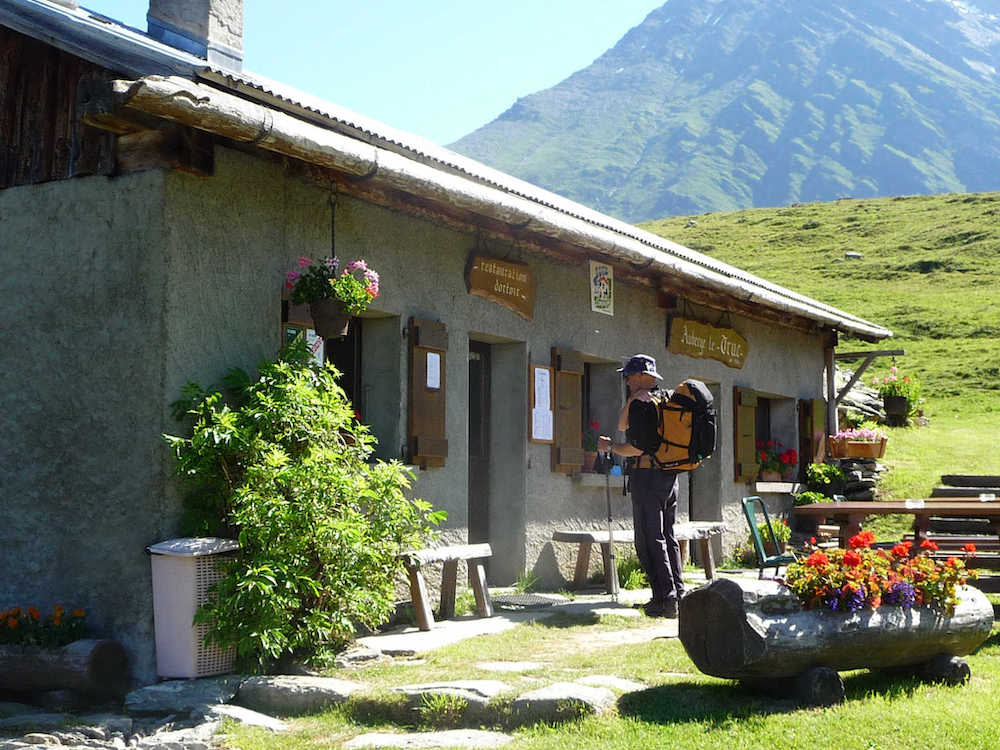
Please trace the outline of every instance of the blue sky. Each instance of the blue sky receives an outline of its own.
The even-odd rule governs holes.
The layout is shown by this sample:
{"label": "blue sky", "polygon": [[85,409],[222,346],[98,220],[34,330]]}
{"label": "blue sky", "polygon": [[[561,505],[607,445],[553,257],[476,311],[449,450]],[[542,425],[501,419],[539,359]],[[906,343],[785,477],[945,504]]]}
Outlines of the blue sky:
{"label": "blue sky", "polygon": [[[512,0],[494,4],[475,0],[375,0],[348,3],[328,0],[246,0],[244,14],[244,68],[445,145],[489,122],[523,96],[553,85],[595,60],[664,0]],[[80,0],[81,5],[145,31],[146,0]]]}

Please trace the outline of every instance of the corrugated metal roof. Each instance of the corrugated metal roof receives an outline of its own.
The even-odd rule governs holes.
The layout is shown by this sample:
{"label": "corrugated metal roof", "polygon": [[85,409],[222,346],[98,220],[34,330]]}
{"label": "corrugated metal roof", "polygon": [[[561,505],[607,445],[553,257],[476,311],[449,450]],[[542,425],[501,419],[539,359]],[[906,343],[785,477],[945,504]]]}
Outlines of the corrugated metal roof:
{"label": "corrugated metal roof", "polygon": [[420,136],[402,131],[348,109],[285,85],[246,71],[238,72],[208,67],[198,73],[203,79],[233,88],[242,93],[266,97],[268,103],[294,114],[316,117],[339,124],[368,137],[369,142],[447,169],[452,172],[548,207],[565,214],[640,242],[653,249],[670,254],[715,272],[850,320],[878,326],[860,318],[676,243],[507,174],[438,145]]}
{"label": "corrugated metal roof", "polygon": [[43,0],[0,0],[0,23],[110,69],[136,76],[155,75],[179,75],[194,80],[200,79],[352,137],[357,138],[441,170],[476,181],[637,242],[656,252],[674,257],[746,285],[749,293],[754,287],[790,301],[807,318],[813,310],[827,323],[830,315],[842,321],[848,330],[860,325],[868,337],[885,338],[892,335],[889,330],[643,230],[463,156],[419,136],[405,132],[291,87],[246,71],[237,72],[208,65],[206,61],[152,39],[144,33],[84,8],[72,9]]}

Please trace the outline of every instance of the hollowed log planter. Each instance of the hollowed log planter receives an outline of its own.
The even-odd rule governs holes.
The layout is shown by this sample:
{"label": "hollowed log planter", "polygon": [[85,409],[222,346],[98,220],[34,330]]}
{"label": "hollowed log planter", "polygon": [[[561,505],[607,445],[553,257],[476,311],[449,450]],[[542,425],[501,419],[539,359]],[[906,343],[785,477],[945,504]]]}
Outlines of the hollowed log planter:
{"label": "hollowed log planter", "polygon": [[19,645],[0,645],[0,690],[28,692],[68,689],[92,696],[105,697],[125,695],[129,687],[128,659],[123,647],[117,641],[82,639],[59,648]]}
{"label": "hollowed log planter", "polygon": [[824,705],[843,701],[844,687],[837,671],[860,669],[913,671],[925,677],[959,684],[969,678],[968,665],[958,657],[971,653],[991,634],[994,610],[984,594],[972,587],[961,587],[959,605],[950,617],[926,607],[910,609],[888,606],[848,613],[803,609],[793,591],[775,581],[719,579],[684,596],[680,606],[679,637],[690,657],[700,671],[716,677],[738,680],[748,687],[797,697],[805,702]]}

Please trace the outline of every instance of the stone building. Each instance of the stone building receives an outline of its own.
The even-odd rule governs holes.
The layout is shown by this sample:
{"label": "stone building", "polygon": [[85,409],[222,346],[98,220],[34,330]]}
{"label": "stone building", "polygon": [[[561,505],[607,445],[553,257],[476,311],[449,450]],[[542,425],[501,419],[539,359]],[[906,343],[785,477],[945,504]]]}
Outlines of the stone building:
{"label": "stone building", "polygon": [[[89,12],[71,0],[0,0],[0,260],[4,325],[0,331],[3,445],[0,451],[0,604],[86,606],[93,627],[127,645],[139,681],[155,679],[148,545],[177,535],[181,508],[172,459],[161,435],[177,430],[168,407],[188,379],[213,384],[232,366],[251,369],[290,336],[308,335],[309,317],[283,299],[283,278],[299,257],[363,258],[381,274],[381,294],[344,340],[328,342],[317,352],[343,369],[345,388],[379,440],[378,455],[418,466],[415,493],[448,512],[445,539],[491,542],[490,580],[503,586],[527,572],[554,586],[572,577],[571,553],[550,541],[554,527],[601,527],[605,514],[604,480],[582,472],[581,428],[594,420],[609,432],[622,399],[621,362],[636,351],[654,355],[668,386],[692,376],[709,384],[719,408],[719,443],[714,457],[682,480],[680,518],[727,521],[726,548],[746,534],[738,502],[743,495],[788,488],[755,486],[754,439],[777,439],[806,457],[820,452],[833,397],[832,364],[839,336],[876,341],[892,335],[885,328],[773,284],[409,135],[241,69],[242,4],[237,0],[152,0],[146,34]],[[616,480],[613,495],[616,525],[630,525],[630,509]]]}

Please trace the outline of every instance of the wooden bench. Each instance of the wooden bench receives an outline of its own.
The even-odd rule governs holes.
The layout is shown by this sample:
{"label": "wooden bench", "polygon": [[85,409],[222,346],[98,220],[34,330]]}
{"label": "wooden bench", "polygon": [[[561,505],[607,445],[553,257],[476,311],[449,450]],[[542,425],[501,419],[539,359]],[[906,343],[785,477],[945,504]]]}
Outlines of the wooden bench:
{"label": "wooden bench", "polygon": [[[608,530],[561,530],[553,531],[552,540],[556,542],[577,543],[578,549],[573,582],[573,588],[582,588],[587,582],[592,544],[600,544],[601,548],[606,590],[612,593],[612,578],[608,575],[610,567],[611,543],[634,543],[634,533],[632,529],[613,529],[613,537],[610,543]],[[674,533],[680,544],[682,559],[687,560],[689,542],[695,540],[699,542],[702,561],[707,579],[712,580],[715,576],[715,566],[711,543],[713,537],[720,536],[726,529],[724,522],[689,521],[674,524]]]}
{"label": "wooden bench", "polygon": [[457,582],[457,570],[459,561],[464,560],[468,561],[470,584],[475,596],[477,613],[483,617],[492,617],[493,609],[486,581],[484,561],[493,555],[488,543],[451,546],[409,551],[401,555],[408,573],[412,603],[418,627],[425,631],[430,630],[434,623],[425,579],[420,568],[431,563],[443,562],[439,615],[442,620],[454,617]]}

